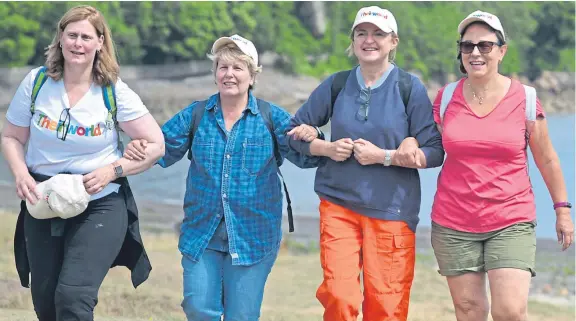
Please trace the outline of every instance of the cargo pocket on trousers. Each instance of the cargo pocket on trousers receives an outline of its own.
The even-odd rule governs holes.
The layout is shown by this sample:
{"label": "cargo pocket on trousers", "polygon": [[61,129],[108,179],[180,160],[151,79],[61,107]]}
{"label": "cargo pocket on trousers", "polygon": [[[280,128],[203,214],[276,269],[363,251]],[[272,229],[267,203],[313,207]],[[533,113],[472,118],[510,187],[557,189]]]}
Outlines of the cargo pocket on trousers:
{"label": "cargo pocket on trousers", "polygon": [[388,272],[392,269],[394,250],[394,234],[388,234],[386,235],[377,235],[376,243],[377,249],[377,253],[378,259],[377,259],[380,271]]}
{"label": "cargo pocket on trousers", "polygon": [[414,277],[415,255],[415,245],[416,237],[414,233],[404,234],[394,235],[394,250],[391,277],[392,283],[399,283],[405,286],[409,286],[411,284]]}

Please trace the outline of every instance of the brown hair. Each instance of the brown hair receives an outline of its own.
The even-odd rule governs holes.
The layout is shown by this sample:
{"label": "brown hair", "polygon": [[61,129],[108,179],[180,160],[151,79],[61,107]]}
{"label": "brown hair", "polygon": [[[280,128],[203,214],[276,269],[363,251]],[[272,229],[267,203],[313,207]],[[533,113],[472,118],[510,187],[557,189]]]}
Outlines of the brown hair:
{"label": "brown hair", "polygon": [[100,51],[96,53],[94,60],[92,73],[94,82],[101,86],[109,85],[116,82],[119,74],[119,66],[116,58],[116,54],[110,29],[101,13],[93,7],[85,5],[73,7],[64,14],[58,23],[56,33],[51,44],[47,47],[46,54],[46,59],[47,75],[56,80],[62,79],[64,66],[64,58],[60,44],[60,39],[63,32],[68,24],[80,21],[87,20],[94,26],[98,37],[103,36],[103,45]]}
{"label": "brown hair", "polygon": [[[493,28],[489,25],[486,23],[482,21],[475,21],[466,26],[462,31],[460,35],[460,39],[458,40],[462,41],[463,36],[466,32],[469,27],[473,25],[481,25],[486,27],[492,32],[496,34],[500,46],[504,45],[507,43],[504,39],[504,35],[499,31]],[[467,74],[466,70],[464,67],[462,60],[462,55],[458,46],[458,54],[457,59],[459,62],[459,69],[463,74]]]}

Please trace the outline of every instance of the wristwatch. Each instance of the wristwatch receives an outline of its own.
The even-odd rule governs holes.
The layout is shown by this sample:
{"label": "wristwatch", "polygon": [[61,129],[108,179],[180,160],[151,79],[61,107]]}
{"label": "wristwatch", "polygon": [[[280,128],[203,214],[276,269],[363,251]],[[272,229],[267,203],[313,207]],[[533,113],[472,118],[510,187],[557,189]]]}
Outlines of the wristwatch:
{"label": "wristwatch", "polygon": [[121,165],[116,161],[112,163],[113,169],[114,167],[114,171],[116,178],[117,178],[121,177],[123,173],[123,169]]}
{"label": "wristwatch", "polygon": [[385,154],[385,156],[383,164],[385,166],[390,166],[392,162],[391,153],[391,151],[389,150],[384,150]]}
{"label": "wristwatch", "polygon": [[553,206],[554,210],[560,207],[563,207],[572,208],[572,204],[570,202],[564,201],[566,202],[559,202],[554,204]]}
{"label": "wristwatch", "polygon": [[324,140],[325,139],[325,135],[324,134],[320,129],[320,128],[316,126],[315,128],[317,132],[317,138],[321,140]]}

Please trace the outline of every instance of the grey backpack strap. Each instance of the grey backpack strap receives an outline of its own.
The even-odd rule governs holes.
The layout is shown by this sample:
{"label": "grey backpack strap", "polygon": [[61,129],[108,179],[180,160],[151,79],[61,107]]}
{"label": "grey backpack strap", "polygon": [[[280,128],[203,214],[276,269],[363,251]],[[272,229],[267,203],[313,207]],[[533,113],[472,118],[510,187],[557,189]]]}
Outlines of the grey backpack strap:
{"label": "grey backpack strap", "polygon": [[443,121],[445,112],[446,112],[448,105],[452,98],[455,90],[459,82],[460,81],[456,81],[456,82],[449,83],[444,89],[441,100],[440,109],[440,117],[442,123]]}
{"label": "grey backpack strap", "polygon": [[526,130],[525,134],[526,142],[526,149],[529,146],[530,136],[536,121],[537,113],[536,101],[537,97],[535,88],[531,87],[532,86],[522,85],[524,86],[526,101],[525,111],[526,125]]}
{"label": "grey backpack strap", "polygon": [[535,121],[537,112],[536,107],[536,92],[535,88],[531,87],[532,86],[523,85],[524,87],[526,98],[526,120],[529,121]]}

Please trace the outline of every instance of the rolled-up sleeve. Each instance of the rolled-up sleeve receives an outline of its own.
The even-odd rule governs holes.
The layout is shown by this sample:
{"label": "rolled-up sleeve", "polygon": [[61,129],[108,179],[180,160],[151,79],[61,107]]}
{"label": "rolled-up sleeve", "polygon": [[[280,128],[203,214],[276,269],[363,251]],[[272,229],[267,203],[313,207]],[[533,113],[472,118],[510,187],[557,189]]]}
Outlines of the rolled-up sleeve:
{"label": "rolled-up sleeve", "polygon": [[416,77],[412,77],[413,81],[413,86],[408,103],[407,110],[410,126],[410,136],[416,138],[419,144],[420,148],[424,153],[426,157],[426,168],[440,167],[443,163],[445,153],[443,148],[441,135],[436,126],[433,115],[432,104],[428,96],[426,89],[420,80]]}
{"label": "rolled-up sleeve", "polygon": [[175,115],[162,126],[162,130],[165,142],[165,155],[156,163],[164,168],[168,167],[180,160],[186,153],[190,147],[189,132],[190,134],[190,125],[192,117],[192,110],[196,107],[196,103],[194,103],[179,112]]}

